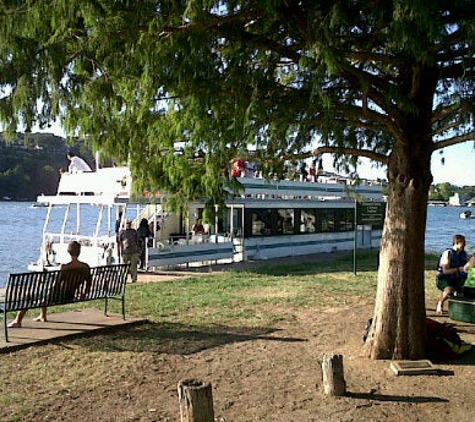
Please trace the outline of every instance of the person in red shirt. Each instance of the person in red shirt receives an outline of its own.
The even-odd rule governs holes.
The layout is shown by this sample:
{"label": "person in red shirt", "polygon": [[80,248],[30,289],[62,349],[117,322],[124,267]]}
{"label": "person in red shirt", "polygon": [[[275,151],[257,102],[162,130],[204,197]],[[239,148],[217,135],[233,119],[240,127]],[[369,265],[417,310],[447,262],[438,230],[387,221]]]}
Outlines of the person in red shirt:
{"label": "person in red shirt", "polygon": [[247,166],[246,165],[245,161],[240,158],[234,162],[234,163],[232,167],[232,171],[231,173],[233,177],[240,177],[242,176],[242,172],[245,171]]}

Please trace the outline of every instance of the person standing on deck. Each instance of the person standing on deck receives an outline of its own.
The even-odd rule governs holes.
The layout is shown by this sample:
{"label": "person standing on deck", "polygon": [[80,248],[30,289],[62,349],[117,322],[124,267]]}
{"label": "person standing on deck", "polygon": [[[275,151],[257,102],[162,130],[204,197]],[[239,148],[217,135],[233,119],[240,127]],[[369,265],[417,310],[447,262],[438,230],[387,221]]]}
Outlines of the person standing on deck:
{"label": "person standing on deck", "polygon": [[92,170],[90,166],[81,158],[71,152],[70,151],[67,155],[68,160],[70,160],[70,163],[68,168],[68,172],[71,173],[76,173],[91,172]]}

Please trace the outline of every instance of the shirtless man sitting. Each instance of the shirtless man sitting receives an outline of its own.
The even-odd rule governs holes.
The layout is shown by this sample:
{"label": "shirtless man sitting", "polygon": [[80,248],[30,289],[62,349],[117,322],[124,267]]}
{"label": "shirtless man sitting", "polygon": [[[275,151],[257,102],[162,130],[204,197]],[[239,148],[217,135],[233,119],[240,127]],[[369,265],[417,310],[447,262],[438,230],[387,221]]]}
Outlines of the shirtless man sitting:
{"label": "shirtless man sitting", "polygon": [[[77,241],[73,241],[68,244],[68,252],[72,258],[69,263],[61,265],[60,270],[63,271],[59,280],[53,287],[51,294],[57,296],[59,300],[72,300],[81,289],[80,288],[84,282],[86,283],[84,291],[81,295],[86,295],[90,290],[92,279],[89,265],[78,260],[81,249],[81,245]],[[21,328],[22,322],[27,310],[20,310],[17,315],[14,321],[7,325],[10,328]],[[34,321],[47,322],[47,307],[42,307],[40,315]]]}

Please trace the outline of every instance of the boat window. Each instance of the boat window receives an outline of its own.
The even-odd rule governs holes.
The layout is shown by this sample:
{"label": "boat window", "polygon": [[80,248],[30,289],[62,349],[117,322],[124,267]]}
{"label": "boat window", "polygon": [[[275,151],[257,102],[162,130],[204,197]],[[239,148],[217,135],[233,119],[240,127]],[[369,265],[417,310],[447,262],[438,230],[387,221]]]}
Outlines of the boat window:
{"label": "boat window", "polygon": [[335,210],[327,209],[321,211],[321,216],[319,229],[318,231],[326,232],[331,231],[335,231]]}
{"label": "boat window", "polygon": [[278,225],[277,223],[278,232],[284,234],[290,234],[294,233],[294,209],[279,209],[278,212]]}
{"label": "boat window", "polygon": [[254,236],[259,236],[268,235],[272,234],[272,220],[273,222],[272,214],[272,210],[253,210],[251,216],[252,214],[251,221],[251,234]]}
{"label": "boat window", "polygon": [[316,212],[315,210],[311,210],[305,209],[306,210],[301,210],[300,215],[300,233],[314,233],[318,230],[316,225],[317,219]]}
{"label": "boat window", "polygon": [[338,216],[339,222],[339,230],[342,231],[353,231],[354,229],[354,211],[352,210],[346,210],[342,209],[344,210],[339,210]]}
{"label": "boat window", "polygon": [[[233,236],[242,236],[242,209],[236,208],[233,211],[233,233],[232,231]],[[231,227],[228,228],[229,232],[231,232]]]}
{"label": "boat window", "polygon": [[245,209],[245,237],[254,236],[263,236],[293,234],[298,234],[345,231],[353,231],[355,222],[354,209],[294,209],[287,208],[283,209]]}

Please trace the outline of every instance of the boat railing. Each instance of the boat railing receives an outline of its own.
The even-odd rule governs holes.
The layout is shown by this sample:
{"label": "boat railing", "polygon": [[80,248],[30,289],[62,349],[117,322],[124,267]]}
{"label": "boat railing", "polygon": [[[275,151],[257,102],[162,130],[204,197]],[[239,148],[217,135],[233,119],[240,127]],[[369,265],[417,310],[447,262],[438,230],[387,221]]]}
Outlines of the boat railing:
{"label": "boat railing", "polygon": [[244,188],[243,197],[247,197],[265,199],[273,199],[277,198],[286,199],[307,199],[311,200],[318,199],[354,199],[360,197],[368,199],[381,200],[382,196],[382,186],[365,184],[357,185],[352,185],[340,183],[329,183],[307,182],[283,180],[284,181],[270,181],[262,179],[243,177],[238,179]]}
{"label": "boat railing", "polygon": [[207,262],[231,262],[235,254],[235,245],[231,236],[216,235],[212,235],[204,239],[198,239],[184,238],[176,240],[170,239],[164,242],[157,242],[155,248],[150,249],[147,253],[147,265],[150,267],[162,267],[178,265],[202,265]]}
{"label": "boat railing", "polygon": [[53,243],[67,243],[73,241],[77,241],[83,246],[94,246],[105,247],[111,244],[116,242],[116,237],[106,235],[97,237],[72,233],[67,234],[65,233],[55,233],[47,232],[44,237],[48,242]]}
{"label": "boat railing", "polygon": [[156,247],[161,250],[166,251],[174,250],[182,246],[205,244],[221,243],[230,242],[234,239],[230,234],[207,235],[191,235],[190,237],[182,236],[171,236],[167,239],[161,239],[156,242]]}

